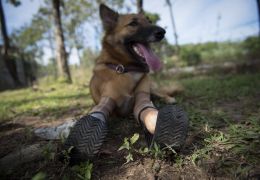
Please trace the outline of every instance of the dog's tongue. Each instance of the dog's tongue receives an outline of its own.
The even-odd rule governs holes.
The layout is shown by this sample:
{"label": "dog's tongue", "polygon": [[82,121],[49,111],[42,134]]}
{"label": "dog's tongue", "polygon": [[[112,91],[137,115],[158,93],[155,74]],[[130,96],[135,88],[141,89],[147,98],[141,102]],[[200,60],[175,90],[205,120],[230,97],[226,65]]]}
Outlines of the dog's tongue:
{"label": "dog's tongue", "polygon": [[160,70],[161,66],[161,63],[159,59],[153,52],[149,47],[145,46],[142,44],[137,43],[136,45],[141,52],[145,58],[146,62],[150,68],[154,71],[156,71]]}

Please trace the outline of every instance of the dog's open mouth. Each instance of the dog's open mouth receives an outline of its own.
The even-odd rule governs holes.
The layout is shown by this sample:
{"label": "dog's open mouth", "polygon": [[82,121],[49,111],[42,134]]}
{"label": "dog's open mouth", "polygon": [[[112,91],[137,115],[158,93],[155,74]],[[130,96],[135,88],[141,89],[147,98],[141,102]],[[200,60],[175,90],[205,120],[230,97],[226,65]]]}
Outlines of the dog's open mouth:
{"label": "dog's open mouth", "polygon": [[154,71],[156,71],[160,70],[161,66],[161,63],[158,57],[157,57],[149,46],[150,45],[146,45],[139,43],[135,43],[131,45],[133,46],[132,47],[133,51],[136,55],[147,63],[149,67],[150,68]]}

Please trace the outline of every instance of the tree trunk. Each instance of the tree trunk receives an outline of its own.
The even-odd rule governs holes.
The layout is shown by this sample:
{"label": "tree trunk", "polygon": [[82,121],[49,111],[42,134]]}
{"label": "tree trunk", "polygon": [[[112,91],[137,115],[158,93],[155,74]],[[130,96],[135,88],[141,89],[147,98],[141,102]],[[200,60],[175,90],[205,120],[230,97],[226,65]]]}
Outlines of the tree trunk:
{"label": "tree trunk", "polygon": [[4,10],[2,4],[2,0],[0,0],[0,13],[1,29],[3,40],[3,58],[4,64],[6,67],[13,80],[14,81],[16,86],[20,86],[21,84],[18,78],[18,76],[15,61],[11,60],[9,57],[9,50],[10,44],[9,46],[9,41],[6,24]]}
{"label": "tree trunk", "polygon": [[137,0],[137,13],[143,13],[144,12],[143,7],[143,0]]}
{"label": "tree trunk", "polygon": [[72,82],[69,69],[67,60],[67,56],[64,43],[64,38],[62,28],[61,16],[60,7],[60,0],[52,0],[53,10],[53,16],[55,28],[56,49],[56,58],[58,69],[59,78],[63,81],[70,83]]}
{"label": "tree trunk", "polygon": [[9,44],[9,40],[7,32],[5,17],[5,16],[2,4],[2,0],[0,0],[0,10],[1,26],[1,30],[3,38],[3,53],[8,55]]}
{"label": "tree trunk", "polygon": [[172,7],[170,0],[166,0],[167,5],[169,6],[170,14],[171,19],[174,33],[175,41],[176,48],[177,50],[177,55],[180,49],[179,45],[178,44],[178,37],[176,28],[173,14]]}

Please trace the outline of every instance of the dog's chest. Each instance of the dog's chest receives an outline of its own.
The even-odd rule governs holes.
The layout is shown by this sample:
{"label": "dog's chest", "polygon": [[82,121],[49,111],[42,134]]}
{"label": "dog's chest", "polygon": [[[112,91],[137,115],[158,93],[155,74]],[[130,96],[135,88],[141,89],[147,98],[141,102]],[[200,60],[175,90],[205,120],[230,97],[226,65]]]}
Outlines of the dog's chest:
{"label": "dog's chest", "polygon": [[143,76],[143,73],[140,73],[134,72],[129,74],[131,75],[131,76],[134,82],[137,83],[140,81]]}
{"label": "dog's chest", "polygon": [[127,115],[133,111],[134,103],[134,98],[133,94],[135,89],[138,85],[138,84],[142,78],[143,77],[143,73],[138,73],[134,72],[136,73],[129,73],[129,75],[133,82],[132,85],[134,85],[130,88],[132,88],[128,95],[126,95],[123,97],[122,97],[123,99],[122,104],[119,106],[117,111],[119,114],[124,116]]}

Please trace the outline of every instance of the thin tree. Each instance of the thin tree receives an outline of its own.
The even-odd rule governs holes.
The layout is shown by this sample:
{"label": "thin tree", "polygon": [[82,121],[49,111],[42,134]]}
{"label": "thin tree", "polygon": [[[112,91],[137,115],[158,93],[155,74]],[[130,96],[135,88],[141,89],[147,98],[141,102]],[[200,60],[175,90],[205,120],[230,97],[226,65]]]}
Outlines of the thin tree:
{"label": "thin tree", "polygon": [[70,83],[72,82],[69,68],[67,58],[66,49],[65,51],[64,37],[62,28],[61,11],[60,12],[61,1],[59,0],[52,0],[52,12],[54,21],[55,31],[56,49],[56,59],[58,70],[58,72],[59,78],[68,83]]}
{"label": "thin tree", "polygon": [[221,14],[218,14],[216,22],[216,43],[218,40],[219,36],[219,32],[221,19],[221,17],[222,19]]}
{"label": "thin tree", "polygon": [[170,13],[171,20],[173,28],[175,40],[176,50],[177,48],[177,53],[178,53],[180,48],[178,44],[178,40],[177,29],[176,29],[174,17],[172,9],[172,5],[170,1],[171,0],[166,0],[166,4],[168,5]]}
{"label": "thin tree", "polygon": [[143,0],[137,0],[137,13],[143,13],[144,12],[143,7]]}
{"label": "thin tree", "polygon": [[[2,4],[2,0],[0,0],[0,15],[1,29],[3,40],[3,57],[4,63],[15,84],[17,86],[21,85],[21,84],[18,77],[17,72],[16,66],[15,62],[10,60],[9,56],[10,42],[8,36],[6,24],[6,22],[4,10]],[[13,3],[16,7],[16,1],[10,2]]]}

